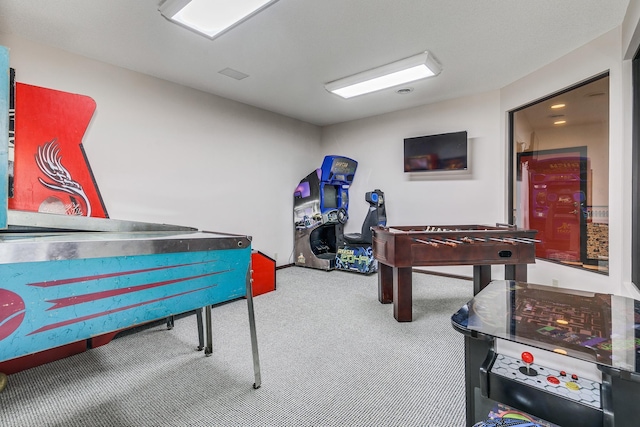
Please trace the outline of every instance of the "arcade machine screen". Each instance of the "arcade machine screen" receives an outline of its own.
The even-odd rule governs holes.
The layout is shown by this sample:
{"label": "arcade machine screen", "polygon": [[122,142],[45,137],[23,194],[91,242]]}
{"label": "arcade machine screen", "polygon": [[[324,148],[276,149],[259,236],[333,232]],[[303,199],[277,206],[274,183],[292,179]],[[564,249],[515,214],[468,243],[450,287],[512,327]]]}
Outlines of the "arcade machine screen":
{"label": "arcade machine screen", "polygon": [[299,184],[294,193],[294,197],[299,198],[307,198],[311,196],[311,192],[309,183],[308,181],[304,181]]}
{"label": "arcade machine screen", "polygon": [[516,341],[563,354],[569,354],[577,358],[619,368],[635,370],[636,366],[640,366],[640,302],[633,300],[633,308],[629,304],[629,299],[608,294],[590,293],[569,293],[544,286],[511,282],[510,291],[505,293],[503,282],[493,282],[472,300],[468,305],[468,328],[474,330],[512,341]]}
{"label": "arcade machine screen", "polygon": [[611,332],[611,307],[609,295],[595,294],[591,297],[584,297],[559,293],[555,295],[542,295],[534,289],[526,289],[523,293],[518,293],[515,299],[514,312],[514,331],[517,335],[527,339],[532,339],[549,344],[555,347],[561,347],[583,353],[590,359],[601,361],[609,360],[611,356],[610,340]]}
{"label": "arcade machine screen", "polygon": [[338,193],[336,187],[331,185],[324,185],[323,190],[323,200],[322,207],[325,209],[335,209],[339,207],[338,198]]}

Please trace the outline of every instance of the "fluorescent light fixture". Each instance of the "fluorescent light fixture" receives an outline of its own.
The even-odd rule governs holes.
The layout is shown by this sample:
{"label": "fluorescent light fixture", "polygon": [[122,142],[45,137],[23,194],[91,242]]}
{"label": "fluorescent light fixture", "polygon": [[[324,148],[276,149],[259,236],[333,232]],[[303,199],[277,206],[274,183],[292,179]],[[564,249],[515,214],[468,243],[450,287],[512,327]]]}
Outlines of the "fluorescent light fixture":
{"label": "fluorescent light fixture", "polygon": [[349,98],[368,93],[396,86],[437,75],[441,72],[441,66],[428,51],[423,53],[389,64],[325,84],[325,89],[344,98]]}
{"label": "fluorescent light fixture", "polygon": [[234,27],[279,0],[167,0],[159,6],[160,13],[166,18],[212,39]]}

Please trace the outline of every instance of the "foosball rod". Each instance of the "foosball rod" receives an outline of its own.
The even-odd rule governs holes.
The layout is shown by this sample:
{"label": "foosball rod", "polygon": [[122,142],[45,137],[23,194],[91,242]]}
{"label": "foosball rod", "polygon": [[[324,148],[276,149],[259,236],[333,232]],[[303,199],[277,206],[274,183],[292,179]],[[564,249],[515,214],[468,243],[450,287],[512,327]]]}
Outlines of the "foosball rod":
{"label": "foosball rod", "polygon": [[477,237],[472,238],[476,241],[483,242],[493,241],[503,243],[509,243],[513,244],[515,242],[510,242],[503,239],[496,238],[490,237],[481,238]]}
{"label": "foosball rod", "polygon": [[520,243],[531,244],[540,241],[533,240],[535,239],[521,238],[505,238],[505,240],[508,240]]}
{"label": "foosball rod", "polygon": [[524,237],[522,238],[521,239],[530,243],[540,243],[541,241],[542,240],[528,238]]}
{"label": "foosball rod", "polygon": [[436,243],[428,241],[426,241],[419,239],[414,238],[413,240],[416,242],[429,245],[436,247],[440,246]]}
{"label": "foosball rod", "polygon": [[446,240],[457,245],[458,244],[463,244],[464,242],[460,240],[451,239],[447,238]]}
{"label": "foosball rod", "polygon": [[437,239],[430,238],[430,241],[436,242],[436,243],[445,245],[453,247],[456,247],[457,245],[457,244],[452,242],[439,240]]}
{"label": "foosball rod", "polygon": [[501,239],[497,238],[489,238],[489,240],[490,240],[503,243],[512,244],[516,244],[516,242],[512,240],[505,238]]}
{"label": "foosball rod", "polygon": [[417,242],[430,245],[436,247],[440,244],[449,246],[454,247],[458,246],[457,245],[456,243],[430,238],[429,241],[427,241],[419,239],[414,238],[413,240]]}

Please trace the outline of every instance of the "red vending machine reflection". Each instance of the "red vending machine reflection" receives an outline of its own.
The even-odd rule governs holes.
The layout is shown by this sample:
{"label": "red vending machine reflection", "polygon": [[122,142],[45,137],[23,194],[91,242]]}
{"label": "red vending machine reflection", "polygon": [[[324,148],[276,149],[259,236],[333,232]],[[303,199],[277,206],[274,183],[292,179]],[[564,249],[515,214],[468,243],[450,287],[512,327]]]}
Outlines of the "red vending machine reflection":
{"label": "red vending machine reflection", "polygon": [[551,154],[543,155],[519,155],[519,163],[522,176],[524,190],[523,197],[528,197],[528,206],[529,228],[538,230],[537,238],[542,241],[536,247],[536,256],[565,262],[582,262],[585,256],[587,197],[587,183],[588,159],[577,152],[575,156],[565,152],[560,156]]}

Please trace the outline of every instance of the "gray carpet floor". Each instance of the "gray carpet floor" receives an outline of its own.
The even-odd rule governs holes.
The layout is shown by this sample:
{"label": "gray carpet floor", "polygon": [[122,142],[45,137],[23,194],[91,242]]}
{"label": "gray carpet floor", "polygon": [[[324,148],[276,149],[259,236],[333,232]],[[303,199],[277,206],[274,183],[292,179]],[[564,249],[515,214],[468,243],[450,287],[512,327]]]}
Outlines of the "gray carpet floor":
{"label": "gray carpet floor", "polygon": [[472,297],[472,281],[413,273],[413,323],[398,323],[392,317],[392,305],[379,303],[377,299],[377,277],[338,271],[327,272],[291,266],[277,271],[277,290],[254,298],[263,387],[253,390],[253,372],[246,300],[238,300],[213,309],[214,352],[209,358],[196,350],[197,334],[195,315],[177,319],[172,331],[160,325],[118,338],[107,345],[61,360],[11,375],[7,389],[0,394],[0,426],[110,426],[414,426],[461,427],[465,425],[463,337],[451,327],[450,316]]}

